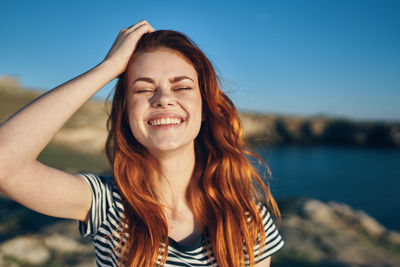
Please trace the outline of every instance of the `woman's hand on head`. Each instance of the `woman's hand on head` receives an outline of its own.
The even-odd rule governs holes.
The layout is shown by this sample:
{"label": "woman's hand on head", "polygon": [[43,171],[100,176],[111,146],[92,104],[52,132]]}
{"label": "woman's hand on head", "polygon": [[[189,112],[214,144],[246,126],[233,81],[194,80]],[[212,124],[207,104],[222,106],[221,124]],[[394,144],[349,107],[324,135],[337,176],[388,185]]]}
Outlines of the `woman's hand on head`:
{"label": "woman's hand on head", "polygon": [[155,31],[153,27],[145,20],[143,20],[127,28],[121,30],[112,47],[105,58],[103,62],[108,62],[115,72],[116,77],[125,71],[129,60],[135,49],[137,43],[143,34]]}

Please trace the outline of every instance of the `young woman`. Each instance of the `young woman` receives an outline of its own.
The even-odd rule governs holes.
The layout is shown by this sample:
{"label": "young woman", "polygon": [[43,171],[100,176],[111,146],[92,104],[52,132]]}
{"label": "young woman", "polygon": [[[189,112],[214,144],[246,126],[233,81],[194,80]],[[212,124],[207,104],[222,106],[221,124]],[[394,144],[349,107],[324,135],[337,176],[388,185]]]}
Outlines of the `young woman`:
{"label": "young woman", "polygon": [[[270,192],[246,158],[252,154],[246,150],[236,110],[229,98],[219,89],[219,81],[210,62],[197,46],[186,36],[174,31],[156,31],[144,20],[130,27],[122,30],[104,61],[89,71],[39,97],[3,123],[0,128],[0,188],[6,195],[29,208],[47,215],[78,220],[81,234],[93,238],[98,266],[264,266],[269,266],[270,256],[284,245],[268,211],[279,218],[279,211]],[[119,77],[108,122],[109,134],[106,146],[108,156],[113,168],[113,175],[109,177],[85,174],[72,175],[42,164],[35,159],[56,133],[75,111],[101,88],[116,77]]]}

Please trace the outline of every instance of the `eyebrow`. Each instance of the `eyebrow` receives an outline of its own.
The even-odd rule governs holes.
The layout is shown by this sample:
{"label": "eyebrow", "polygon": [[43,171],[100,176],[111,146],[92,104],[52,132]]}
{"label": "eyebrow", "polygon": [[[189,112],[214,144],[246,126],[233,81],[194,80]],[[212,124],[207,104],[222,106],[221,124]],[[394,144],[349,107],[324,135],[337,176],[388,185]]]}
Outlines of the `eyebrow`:
{"label": "eyebrow", "polygon": [[[193,79],[187,76],[183,75],[183,76],[174,77],[174,78],[168,80],[172,83],[175,83],[185,79],[188,79],[194,82]],[[139,81],[144,81],[150,83],[155,84],[155,82],[152,78],[148,77],[140,77],[134,80],[133,84]]]}

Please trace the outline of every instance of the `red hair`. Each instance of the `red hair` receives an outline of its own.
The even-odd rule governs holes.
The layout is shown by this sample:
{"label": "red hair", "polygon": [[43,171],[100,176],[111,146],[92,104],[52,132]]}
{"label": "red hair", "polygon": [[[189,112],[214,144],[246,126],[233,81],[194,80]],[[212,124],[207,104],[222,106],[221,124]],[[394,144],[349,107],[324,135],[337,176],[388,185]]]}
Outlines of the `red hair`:
{"label": "red hair", "polygon": [[[131,65],[138,53],[152,51],[159,49],[170,49],[178,52],[192,63],[197,72],[203,105],[204,119],[199,134],[195,140],[195,148],[196,162],[194,171],[186,191],[186,200],[204,235],[209,234],[213,254],[220,267],[245,266],[245,250],[249,258],[250,265],[254,265],[254,246],[257,242],[257,234],[261,237],[261,247],[265,242],[265,234],[257,202],[266,203],[272,213],[278,218],[280,217],[278,207],[268,188],[247,159],[246,155],[262,160],[259,156],[250,152],[243,139],[241,126],[235,106],[219,87],[220,82],[211,63],[191,39],[177,31],[161,30],[150,33],[144,34],[139,41],[126,70],[119,78],[115,91],[110,115],[108,121],[109,134],[106,145],[107,156],[113,167],[114,179],[120,190],[125,209],[124,213],[122,237],[129,233],[125,245],[119,249],[122,258],[120,262],[128,266],[154,266],[161,252],[163,256],[161,262],[165,263],[168,251],[168,228],[163,205],[155,198],[156,178],[161,172],[158,162],[133,136],[128,120],[126,96]],[[160,247],[163,242],[166,247]]]}

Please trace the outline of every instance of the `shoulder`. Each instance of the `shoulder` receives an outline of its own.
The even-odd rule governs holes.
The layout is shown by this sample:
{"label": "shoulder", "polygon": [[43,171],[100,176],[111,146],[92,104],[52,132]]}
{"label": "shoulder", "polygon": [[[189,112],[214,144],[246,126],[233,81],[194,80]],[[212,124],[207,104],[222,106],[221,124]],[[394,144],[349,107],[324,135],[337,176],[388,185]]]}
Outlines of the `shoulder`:
{"label": "shoulder", "polygon": [[112,176],[105,176],[88,173],[80,174],[88,184],[92,193],[92,201],[87,222],[80,222],[79,225],[80,231],[82,236],[94,236],[103,225],[105,223],[111,220],[114,221],[119,221],[123,215],[124,209],[119,191]]}
{"label": "shoulder", "polygon": [[105,192],[103,193],[111,192],[111,193],[115,192],[119,194],[119,191],[117,186],[112,176],[110,175],[99,175],[91,173],[80,173],[79,175],[83,177],[90,187],[93,193],[94,192]]}
{"label": "shoulder", "polygon": [[258,238],[258,242],[255,247],[256,262],[260,262],[278,251],[283,247],[284,243],[283,239],[278,230],[274,221],[274,217],[270,213],[268,207],[265,203],[259,202],[258,201],[257,205],[262,222],[264,227],[265,237],[265,244],[260,244],[262,239]]}
{"label": "shoulder", "polygon": [[106,205],[102,207],[107,209],[111,206],[115,206],[123,211],[121,194],[119,189],[115,182],[114,178],[110,175],[99,175],[91,173],[83,173],[79,175],[81,175],[88,184],[90,188],[92,193],[92,206],[94,206],[93,204],[99,204]]}
{"label": "shoulder", "polygon": [[276,226],[275,221],[276,218],[273,216],[271,214],[268,207],[265,203],[259,202],[258,201],[257,205],[259,212],[261,218],[264,226],[264,231],[265,229],[267,237],[272,232],[274,232],[277,236],[278,232],[277,230],[278,230]]}
{"label": "shoulder", "polygon": [[100,175],[92,173],[79,173],[79,175],[83,177],[89,184],[111,184],[113,179],[112,176],[108,175]]}
{"label": "shoulder", "polygon": [[258,209],[259,214],[263,221],[263,222],[265,226],[265,223],[271,220],[272,221],[273,219],[270,212],[269,213],[269,209],[267,205],[267,204],[264,203],[259,201],[260,202],[256,202],[256,205]]}

